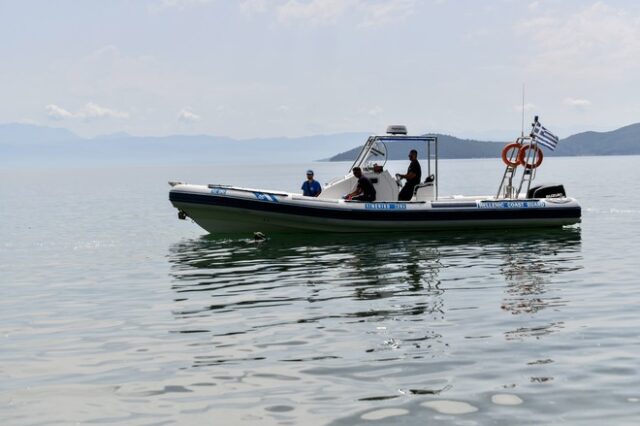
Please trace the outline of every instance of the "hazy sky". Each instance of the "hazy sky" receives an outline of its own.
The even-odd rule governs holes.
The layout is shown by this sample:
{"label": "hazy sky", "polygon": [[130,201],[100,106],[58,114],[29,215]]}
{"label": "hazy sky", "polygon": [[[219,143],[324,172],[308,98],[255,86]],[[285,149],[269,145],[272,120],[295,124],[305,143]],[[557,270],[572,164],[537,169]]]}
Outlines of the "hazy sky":
{"label": "hazy sky", "polygon": [[458,0],[94,0],[0,0],[0,122],[28,122],[68,128],[84,136],[123,131],[138,135],[162,135],[174,133],[203,133],[236,137],[293,136],[351,131],[381,132],[388,123],[405,123],[411,132],[438,131],[466,137],[502,138],[519,133],[522,83],[526,84],[526,118],[539,114],[544,125],[564,136],[580,130],[597,129],[605,130],[640,121],[640,1],[534,0]]}

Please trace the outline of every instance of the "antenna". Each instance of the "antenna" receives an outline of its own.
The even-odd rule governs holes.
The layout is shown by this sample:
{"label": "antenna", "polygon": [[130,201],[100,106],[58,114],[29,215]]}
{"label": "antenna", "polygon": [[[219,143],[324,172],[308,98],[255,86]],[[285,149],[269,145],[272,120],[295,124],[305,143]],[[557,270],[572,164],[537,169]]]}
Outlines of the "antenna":
{"label": "antenna", "polygon": [[524,122],[525,98],[525,83],[523,83],[522,86],[522,100],[521,119],[521,137],[524,137]]}

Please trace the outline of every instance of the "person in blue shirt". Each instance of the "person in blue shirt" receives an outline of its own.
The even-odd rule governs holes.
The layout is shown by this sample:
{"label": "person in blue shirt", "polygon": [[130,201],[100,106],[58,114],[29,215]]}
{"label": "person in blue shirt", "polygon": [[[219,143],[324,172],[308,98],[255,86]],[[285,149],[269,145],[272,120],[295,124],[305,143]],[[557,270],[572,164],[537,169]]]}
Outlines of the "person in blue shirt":
{"label": "person in blue shirt", "polygon": [[301,187],[304,196],[317,197],[322,191],[320,183],[314,180],[314,174],[313,170],[308,170],[306,176],[307,176],[307,180],[303,182]]}

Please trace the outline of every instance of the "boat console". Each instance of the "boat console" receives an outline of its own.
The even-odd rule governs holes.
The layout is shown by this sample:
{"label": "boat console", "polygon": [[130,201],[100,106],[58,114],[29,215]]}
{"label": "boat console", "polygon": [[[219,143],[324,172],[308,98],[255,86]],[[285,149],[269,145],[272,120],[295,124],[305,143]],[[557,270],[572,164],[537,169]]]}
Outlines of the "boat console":
{"label": "boat console", "polygon": [[[425,171],[429,177],[425,182],[418,185],[414,193],[414,197],[411,201],[423,202],[437,199],[437,136],[408,136],[406,127],[401,125],[392,125],[387,128],[387,135],[370,136],[350,168],[348,174],[341,178],[336,179],[326,184],[319,197],[326,199],[339,199],[345,194],[351,192],[356,185],[357,181],[352,172],[353,168],[360,167],[364,176],[370,180],[376,190],[376,201],[383,202],[396,202],[402,185],[401,181],[394,178],[385,168],[388,158],[388,144],[411,141],[417,147],[425,145],[427,154]],[[435,174],[430,173],[434,170]]]}

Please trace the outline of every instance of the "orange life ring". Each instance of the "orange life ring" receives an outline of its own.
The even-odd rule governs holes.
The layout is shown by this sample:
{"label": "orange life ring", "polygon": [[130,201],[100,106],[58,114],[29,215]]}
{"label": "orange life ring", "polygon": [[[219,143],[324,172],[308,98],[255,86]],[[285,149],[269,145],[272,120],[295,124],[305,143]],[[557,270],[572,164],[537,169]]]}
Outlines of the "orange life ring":
{"label": "orange life ring", "polygon": [[[541,148],[536,145],[528,145],[530,144],[522,146],[520,150],[518,157],[518,162],[522,165],[527,169],[534,169],[540,166],[543,160],[543,153]],[[526,162],[527,152],[529,149],[533,149],[535,151],[534,155],[535,161],[531,164]]]}
{"label": "orange life ring", "polygon": [[[505,146],[502,151],[502,159],[504,163],[508,166],[516,168],[520,163],[519,158],[520,154],[520,150],[522,145],[518,143],[512,143]],[[510,160],[512,156],[508,156],[509,152],[513,149],[517,149],[516,158],[515,162]]]}

